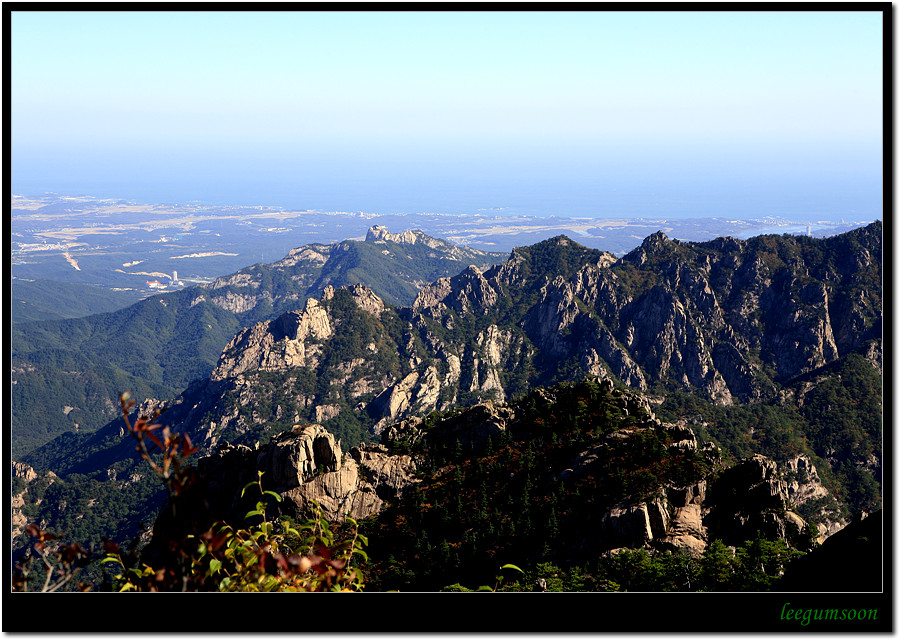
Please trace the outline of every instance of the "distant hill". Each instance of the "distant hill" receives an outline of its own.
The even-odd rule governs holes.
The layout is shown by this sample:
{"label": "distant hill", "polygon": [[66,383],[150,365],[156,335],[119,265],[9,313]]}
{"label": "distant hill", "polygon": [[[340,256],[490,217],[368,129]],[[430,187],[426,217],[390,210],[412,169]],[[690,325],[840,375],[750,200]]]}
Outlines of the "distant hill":
{"label": "distant hill", "polygon": [[21,280],[13,280],[10,284],[10,316],[13,324],[34,321],[77,318],[100,313],[115,311],[135,303],[141,298],[137,295],[114,291],[105,288],[88,285],[60,282],[42,279],[33,281]]}
{"label": "distant hill", "polygon": [[79,318],[25,322],[14,325],[10,334],[12,374],[11,415],[13,456],[18,456],[66,431],[92,431],[115,417],[118,393],[128,388],[137,397],[173,398],[192,381],[209,376],[224,346],[239,329],[303,306],[308,297],[319,295],[327,285],[339,287],[363,282],[392,304],[410,304],[423,283],[458,273],[471,264],[485,269],[507,257],[505,253],[489,253],[457,246],[415,230],[393,235],[382,227],[372,227],[365,241],[346,241],[329,245],[315,244],[298,247],[277,263],[253,265],[208,284],[153,296],[119,310]]}

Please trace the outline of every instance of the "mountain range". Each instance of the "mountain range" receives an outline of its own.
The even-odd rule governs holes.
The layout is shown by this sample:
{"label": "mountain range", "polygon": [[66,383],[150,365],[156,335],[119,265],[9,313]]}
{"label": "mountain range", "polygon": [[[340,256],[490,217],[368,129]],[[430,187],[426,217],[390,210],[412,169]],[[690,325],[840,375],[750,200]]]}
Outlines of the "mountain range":
{"label": "mountain range", "polygon": [[208,377],[226,343],[241,328],[301,306],[309,296],[320,295],[325,286],[344,286],[364,281],[390,304],[410,304],[422,284],[443,276],[452,275],[471,264],[485,268],[504,259],[506,254],[481,252],[429,237],[415,230],[393,235],[382,227],[372,227],[364,241],[346,241],[329,245],[315,244],[298,247],[277,263],[254,265],[204,285],[153,296],[122,309],[81,318],[18,323],[12,327],[10,337],[13,392],[11,398],[12,453],[15,458],[65,432],[91,432],[116,417],[118,393],[129,388],[135,397],[174,397],[193,380]]}
{"label": "mountain range", "polygon": [[[251,468],[269,468],[276,491],[333,505],[331,517],[375,518],[374,529],[402,537],[389,523],[410,499],[458,467],[463,479],[482,462],[497,473],[480,476],[490,503],[513,500],[518,481],[501,482],[509,464],[531,457],[533,495],[557,495],[556,523],[592,522],[593,537],[575,526],[560,549],[529,554],[529,561],[576,562],[618,546],[705,551],[715,539],[742,545],[761,533],[796,545],[797,536],[825,537],[843,527],[856,512],[881,508],[882,226],[878,223],[827,239],[783,235],[683,243],[656,232],[622,259],[559,236],[500,256],[465,250],[411,231],[395,235],[374,227],[365,241],[300,247],[275,265],[250,267],[211,285],[144,300],[127,316],[27,325],[16,336],[14,368],[56,367],[64,352],[105,354],[111,367],[151,387],[184,384],[184,390],[171,401],[143,400],[141,413],[164,407],[160,422],[189,435],[200,450],[207,477],[216,477],[222,514],[237,504],[227,487]],[[92,433],[64,433],[18,457],[16,503],[20,525],[28,516],[84,533],[139,534],[163,496],[149,488],[119,419]],[[441,567],[440,547],[483,554],[495,544],[508,512],[497,508],[493,542],[464,542],[465,527],[427,553],[430,566]],[[572,496],[588,493],[597,519],[587,518]],[[168,339],[146,343],[148,317]],[[755,504],[734,502],[742,494],[770,496]],[[536,501],[535,521],[550,517],[543,499]],[[446,465],[455,442],[469,452]],[[616,456],[624,462],[616,481],[608,480]],[[442,514],[422,524],[439,531]],[[734,520],[747,524],[744,534],[731,531]],[[401,578],[381,573],[382,587]],[[509,461],[494,460],[500,446]],[[536,438],[541,423],[550,430]]]}

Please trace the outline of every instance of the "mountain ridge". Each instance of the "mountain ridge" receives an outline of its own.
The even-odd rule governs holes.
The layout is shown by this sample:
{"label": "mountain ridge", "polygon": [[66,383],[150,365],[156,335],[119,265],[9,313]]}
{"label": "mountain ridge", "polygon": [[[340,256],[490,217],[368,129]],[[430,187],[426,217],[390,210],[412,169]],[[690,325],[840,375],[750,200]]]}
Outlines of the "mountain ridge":
{"label": "mountain ridge", "polygon": [[91,431],[115,416],[116,399],[122,388],[130,388],[137,398],[175,396],[193,380],[209,376],[223,347],[240,328],[277,315],[302,304],[314,292],[317,296],[327,286],[344,286],[365,280],[391,302],[411,301],[421,283],[447,273],[454,273],[471,262],[486,266],[506,255],[459,248],[449,242],[429,238],[421,232],[409,232],[418,242],[412,243],[380,239],[300,246],[272,265],[254,265],[209,283],[151,297],[118,311],[71,320],[16,324],[11,335],[14,389],[12,396],[13,450],[16,456],[64,431]]}
{"label": "mountain ridge", "polygon": [[[727,444],[726,454],[737,460],[766,447],[777,453],[780,472],[797,474],[815,465],[827,490],[812,490],[804,512],[832,531],[862,504],[878,505],[881,464],[880,425],[868,424],[881,409],[880,388],[872,379],[880,374],[880,225],[845,238],[821,240],[776,236],[740,241],[725,238],[709,243],[679,243],[656,233],[623,259],[578,245],[562,236],[513,251],[508,260],[483,271],[475,266],[423,286],[410,307],[389,306],[365,286],[325,287],[319,299],[310,298],[305,306],[239,331],[221,353],[212,377],[194,381],[161,415],[162,423],[188,434],[206,456],[224,447],[263,447],[287,432],[318,423],[350,449],[368,447],[407,422],[487,401],[508,402],[539,387],[592,377],[661,397],[665,408],[675,393],[690,394],[710,421],[696,421],[697,410],[687,402],[669,407],[691,428]],[[63,477],[133,474],[133,450],[118,420],[95,433],[62,437],[23,459],[39,471],[53,469]],[[838,423],[843,417],[810,412],[853,397],[852,382],[873,387],[859,416],[846,412],[850,423]],[[161,403],[147,399],[139,409],[146,415]],[[777,313],[753,307],[759,302],[779,305]],[[692,379],[720,382],[725,386],[695,385]],[[810,462],[801,465],[794,456],[805,455]],[[805,413],[790,410],[795,402]]]}

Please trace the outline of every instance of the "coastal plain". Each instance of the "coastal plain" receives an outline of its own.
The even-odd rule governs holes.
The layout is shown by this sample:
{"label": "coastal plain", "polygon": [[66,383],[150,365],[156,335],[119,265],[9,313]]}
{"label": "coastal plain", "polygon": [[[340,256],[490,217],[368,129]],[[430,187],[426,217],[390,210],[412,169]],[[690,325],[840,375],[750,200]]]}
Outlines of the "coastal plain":
{"label": "coastal plain", "polygon": [[661,230],[670,237],[688,241],[702,241],[721,236],[744,238],[764,233],[810,233],[816,236],[834,235],[870,221],[819,221],[812,224],[767,216],[749,220],[722,218],[658,219],[615,217],[515,216],[485,210],[466,215],[425,212],[417,214],[302,210],[263,206],[214,206],[197,203],[141,203],[118,199],[47,194],[37,197],[14,195],[11,202],[11,279],[25,281],[41,279],[92,285],[136,295],[147,295],[165,287],[202,283],[252,264],[278,261],[294,248],[312,243],[328,244],[349,239],[363,239],[370,226],[381,225],[394,232],[419,229],[428,235],[481,250],[506,251],[564,234],[585,246],[623,256],[650,234]]}

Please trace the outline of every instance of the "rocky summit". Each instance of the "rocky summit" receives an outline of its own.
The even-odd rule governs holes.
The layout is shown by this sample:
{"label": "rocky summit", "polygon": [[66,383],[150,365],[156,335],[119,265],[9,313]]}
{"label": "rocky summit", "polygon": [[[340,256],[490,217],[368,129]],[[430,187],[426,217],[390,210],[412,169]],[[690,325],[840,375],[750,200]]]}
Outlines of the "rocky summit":
{"label": "rocky summit", "polygon": [[213,442],[230,437],[289,429],[298,419],[321,422],[345,439],[370,439],[398,420],[488,399],[502,402],[533,387],[588,375],[619,381],[638,391],[688,391],[722,405],[773,400],[796,378],[810,374],[854,351],[881,352],[880,224],[832,238],[765,236],[744,241],[727,238],[705,243],[682,243],[657,232],[624,258],[581,247],[564,236],[513,251],[508,260],[485,271],[473,266],[423,287],[410,307],[392,307],[363,284],[341,289],[326,288],[319,299],[310,299],[303,308],[245,329],[226,347],[208,383],[184,392],[177,405],[212,407],[191,419],[176,405],[171,420]]}
{"label": "rocky summit", "polygon": [[[736,547],[761,537],[800,547],[838,532],[860,508],[881,505],[882,226],[875,223],[835,237],[770,236],[691,243],[655,233],[623,258],[581,246],[564,235],[514,250],[503,263],[473,261],[453,274],[411,284],[417,292],[401,307],[361,281],[336,285],[337,272],[323,269],[316,281],[320,293],[280,313],[240,329],[226,344],[209,376],[196,379],[173,401],[144,400],[140,412],[162,409],[160,424],[187,434],[198,448],[199,500],[211,519],[240,517],[242,488],[262,470],[266,488],[281,496],[281,513],[299,518],[314,501],[329,520],[368,519],[393,542],[380,549],[385,558],[400,555],[403,539],[437,567],[463,559],[463,550],[489,549],[567,564],[630,547],[702,557],[716,543]],[[147,514],[162,498],[139,488],[133,448],[119,419],[91,434],[66,434],[26,457],[17,477],[16,507],[36,513],[46,491],[69,492],[67,478],[86,478],[145,505],[133,513]],[[448,256],[454,252],[417,231],[394,234],[376,226],[368,233],[364,251],[408,256],[403,247]],[[337,246],[325,253],[307,247],[284,260],[361,267],[366,263],[332,262]],[[443,543],[419,537],[413,527],[445,532]],[[220,282],[222,291],[255,286],[252,280]],[[64,507],[44,517],[47,525],[68,513]],[[136,524],[126,517],[118,528],[133,531]],[[554,530],[554,550],[544,549]],[[400,577],[386,572],[385,585]],[[462,248],[453,259],[468,260]]]}

